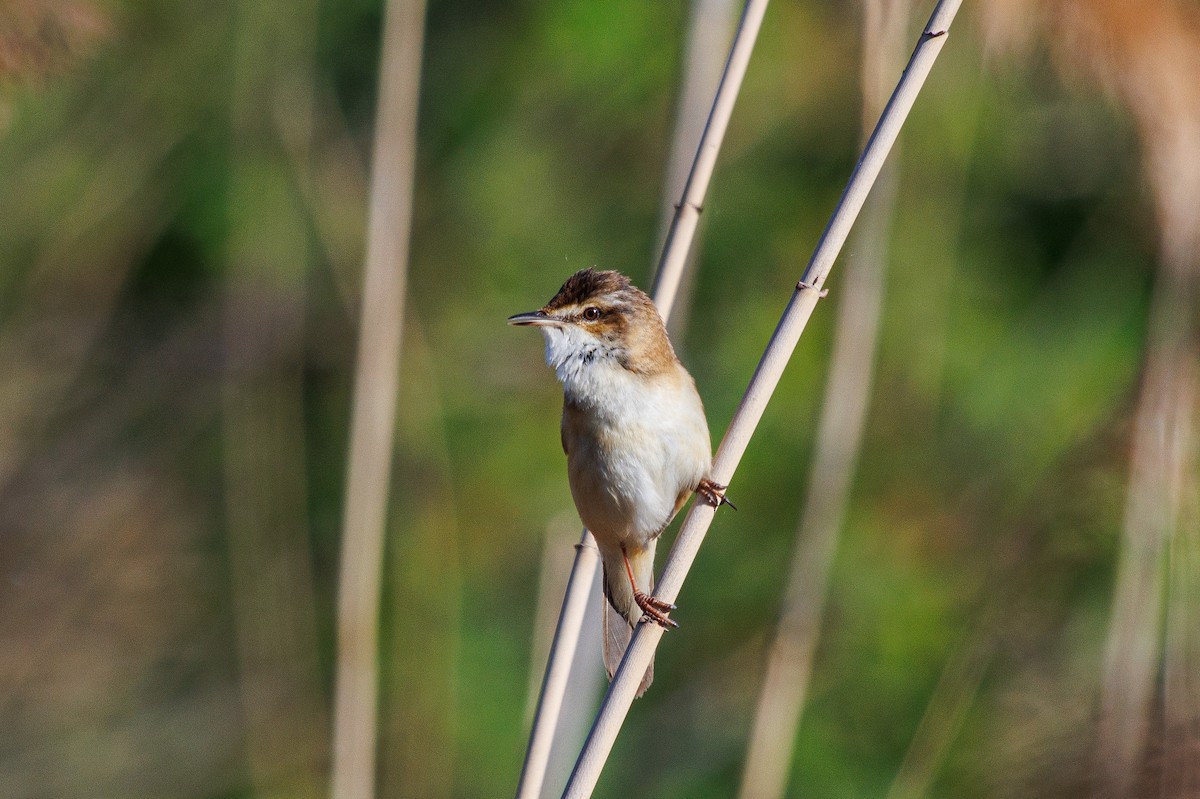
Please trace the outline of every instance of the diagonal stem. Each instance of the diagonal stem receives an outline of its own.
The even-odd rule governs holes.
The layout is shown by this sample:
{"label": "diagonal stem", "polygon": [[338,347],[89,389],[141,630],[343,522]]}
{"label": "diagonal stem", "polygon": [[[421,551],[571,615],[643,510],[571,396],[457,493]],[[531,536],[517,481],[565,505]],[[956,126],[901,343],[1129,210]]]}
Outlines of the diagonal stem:
{"label": "diagonal stem", "polygon": [[[669,319],[697,229],[701,209],[715,167],[715,163],[755,44],[768,0],[748,0],[740,22],[680,200],[676,208],[659,263],[652,295],[664,322]],[[570,671],[582,625],[588,597],[598,569],[598,554],[592,534],[585,529],[580,540],[551,649],[516,793],[517,799],[533,799],[540,795]]]}
{"label": "diagonal stem", "polygon": [[[813,463],[774,640],[769,647],[764,676],[754,716],[739,793],[740,799],[776,799],[785,793],[797,734],[808,691],[816,647],[820,636],[829,576],[849,503],[869,403],[884,290],[888,240],[898,180],[894,166],[882,172],[853,238],[856,257],[847,264],[837,309],[829,372],[818,427]],[[862,124],[864,139],[887,102],[894,71],[902,62],[910,0],[865,0],[863,24],[863,60],[860,68],[863,93]]]}
{"label": "diagonal stem", "polygon": [[592,534],[585,528],[578,544],[552,643],[533,721],[529,742],[516,793],[517,799],[536,799],[541,793],[574,657],[586,613],[588,599],[599,568],[598,550]]}
{"label": "diagonal stem", "polygon": [[[945,43],[947,32],[962,0],[942,0],[937,5],[851,177],[847,187],[769,343],[715,457],[711,479],[728,485],[787,363],[822,293],[821,288],[932,66]],[[658,625],[640,624],[608,691],[563,797],[567,799],[590,797],[636,692],[637,687],[664,632]],[[715,513],[713,506],[694,503],[682,527],[659,582],[656,598],[674,603]]]}
{"label": "diagonal stem", "polygon": [[748,0],[739,23],[723,73],[681,198],[676,208],[658,265],[652,294],[664,321],[670,316],[684,269],[697,229],[704,201],[717,159],[757,38],[769,0]]}

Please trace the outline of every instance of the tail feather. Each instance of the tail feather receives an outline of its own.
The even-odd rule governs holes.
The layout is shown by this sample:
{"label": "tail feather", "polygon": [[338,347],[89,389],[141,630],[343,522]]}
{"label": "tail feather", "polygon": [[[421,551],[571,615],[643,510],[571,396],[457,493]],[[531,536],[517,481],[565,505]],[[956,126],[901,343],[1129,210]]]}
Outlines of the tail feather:
{"label": "tail feather", "polygon": [[[603,554],[603,586],[606,599],[603,616],[603,651],[605,667],[610,681],[614,675],[630,642],[634,628],[642,614],[635,602],[621,550],[617,549],[614,555]],[[644,550],[629,553],[629,561],[640,590],[648,594],[653,592],[653,568],[655,543],[652,539]],[[653,680],[653,660],[651,660],[635,696],[642,696]]]}

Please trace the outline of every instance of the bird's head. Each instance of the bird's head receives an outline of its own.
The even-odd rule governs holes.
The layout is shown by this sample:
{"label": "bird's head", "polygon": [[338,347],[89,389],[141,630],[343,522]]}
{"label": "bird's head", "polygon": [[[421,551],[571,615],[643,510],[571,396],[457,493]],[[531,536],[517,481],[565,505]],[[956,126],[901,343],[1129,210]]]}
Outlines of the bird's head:
{"label": "bird's head", "polygon": [[507,320],[511,325],[539,327],[545,336],[547,361],[559,374],[564,383],[568,382],[564,370],[570,372],[593,365],[615,364],[636,374],[653,375],[671,367],[677,362],[661,318],[652,300],[619,272],[587,268],[572,275],[549,302],[540,310],[514,315]]}

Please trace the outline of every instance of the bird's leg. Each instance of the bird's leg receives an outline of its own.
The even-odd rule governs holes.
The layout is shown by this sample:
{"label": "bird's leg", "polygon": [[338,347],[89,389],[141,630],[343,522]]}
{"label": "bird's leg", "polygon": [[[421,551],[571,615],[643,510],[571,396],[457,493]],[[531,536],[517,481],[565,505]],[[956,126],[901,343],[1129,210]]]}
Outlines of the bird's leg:
{"label": "bird's leg", "polygon": [[719,508],[722,505],[729,505],[733,510],[737,510],[736,506],[726,497],[725,492],[728,486],[719,484],[707,478],[703,478],[700,482],[695,490],[705,502],[715,508]]}
{"label": "bird's leg", "polygon": [[627,554],[622,546],[622,554],[627,572],[633,591],[635,602],[646,616],[666,629],[677,628],[678,624],[667,616],[668,612],[676,609],[676,605],[664,601],[648,595],[638,589]]}

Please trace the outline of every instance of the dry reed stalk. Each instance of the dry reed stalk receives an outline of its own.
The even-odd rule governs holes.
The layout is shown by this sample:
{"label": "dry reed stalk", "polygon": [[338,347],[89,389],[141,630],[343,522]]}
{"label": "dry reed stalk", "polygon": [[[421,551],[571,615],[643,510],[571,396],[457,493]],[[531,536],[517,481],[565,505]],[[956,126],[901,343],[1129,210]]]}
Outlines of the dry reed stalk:
{"label": "dry reed stalk", "polygon": [[533,638],[531,645],[529,681],[527,689],[525,723],[532,723],[540,694],[545,671],[538,671],[537,666],[548,662],[560,600],[566,591],[571,562],[570,548],[577,534],[577,517],[572,512],[565,511],[548,521],[543,538],[543,548],[533,626]]}
{"label": "dry reed stalk", "polygon": [[[703,202],[715,164],[766,8],[767,0],[748,0],[737,31],[686,182],[669,229],[656,274],[652,296],[665,322],[669,322],[677,293],[695,235]],[[599,567],[596,545],[589,531],[585,529],[580,539],[555,633],[516,793],[517,799],[532,799],[540,795],[574,654],[577,648],[589,595]]]}
{"label": "dry reed stalk", "polygon": [[[563,702],[556,718],[549,751],[546,755],[545,774],[539,795],[543,799],[557,795],[569,775],[575,755],[585,738],[606,677],[601,666],[601,616],[605,599],[600,591],[588,591],[584,612],[563,691]],[[533,664],[548,664],[550,646],[558,625],[555,616],[558,598],[565,595],[573,555],[571,542],[577,533],[574,528],[556,533],[547,532],[547,551],[542,573],[545,584],[539,588],[538,622],[535,630]],[[527,714],[527,722],[532,722],[541,693],[542,675],[531,669]],[[599,580],[598,564],[593,581]],[[578,523],[572,510],[572,523]]]}
{"label": "dry reed stalk", "polygon": [[386,6],[380,69],[379,98],[374,141],[363,297],[354,391],[339,584],[338,629],[331,792],[333,799],[369,799],[374,795],[378,688],[378,633],[384,535],[393,445],[415,165],[416,126],[425,6],[424,0],[391,0]]}
{"label": "dry reed stalk", "polygon": [[[886,268],[888,240],[896,190],[895,168],[884,169],[854,237],[856,257],[847,264],[844,289],[838,308],[830,371],[819,423],[815,455],[777,632],[768,652],[766,672],[756,708],[739,795],[744,799],[770,799],[784,795],[823,614],[828,578],[847,509],[861,442],[872,382]],[[900,67],[909,0],[867,0],[864,10],[864,57],[861,70],[862,95],[864,136],[885,106],[893,72]]]}
{"label": "dry reed stalk", "polygon": [[529,742],[518,783],[516,795],[519,799],[535,799],[540,796],[575,654],[577,650],[592,587],[598,575],[599,563],[597,546],[590,532],[585,528],[576,547],[576,553],[550,649],[546,669],[533,718]]}
{"label": "dry reed stalk", "polygon": [[[564,692],[564,700],[554,733],[541,792],[542,797],[558,794],[553,786],[563,784],[573,763],[574,754],[582,744],[600,695],[600,689],[604,676],[601,667],[601,617],[603,598],[600,592],[592,591],[589,595],[584,617]],[[578,518],[573,509],[557,516],[548,523],[545,535],[530,660],[531,665],[527,695],[526,724],[532,724],[541,692],[544,670],[538,669],[548,662],[561,600],[565,593],[573,559],[572,544],[578,534]]]}
{"label": "dry reed stalk", "polygon": [[690,170],[674,215],[656,271],[652,295],[664,320],[669,318],[694,239],[704,201],[717,159],[757,38],[769,0],[747,0]]}
{"label": "dry reed stalk", "polygon": [[[695,0],[691,8],[682,81],[664,185],[663,216],[661,220],[660,244],[664,243],[695,157],[711,107],[711,100],[718,87],[724,62],[721,56],[728,46],[735,20],[732,0]],[[561,542],[550,542],[548,528],[546,554],[543,564],[535,638],[544,630],[550,631],[549,596],[557,596],[564,590],[560,581],[548,578],[553,573],[568,574],[562,559],[552,554],[551,547],[557,552]],[[691,264],[695,257],[694,247],[683,272],[677,302],[667,320],[672,338],[676,340],[686,327],[687,307],[694,276]],[[577,649],[586,648],[592,628],[599,641],[599,615],[591,625],[585,619]],[[583,702],[592,702],[592,680],[580,680],[581,693],[572,692],[568,681],[567,693]],[[535,642],[533,663],[548,662],[550,641]],[[529,715],[532,719],[540,693],[531,673]],[[555,751],[568,748],[556,729],[553,735]],[[577,665],[571,674],[579,672]]]}
{"label": "dry reed stalk", "polygon": [[[1194,54],[1188,67],[1171,74],[1161,62],[1157,74],[1144,73],[1139,89],[1155,86],[1148,97],[1136,97],[1133,102],[1154,103],[1155,109],[1133,107],[1142,114],[1150,177],[1159,210],[1161,261],[1149,322],[1142,391],[1135,418],[1131,472],[1125,517],[1125,531],[1101,682],[1101,718],[1095,761],[1105,790],[1119,796],[1131,792],[1144,765],[1151,723],[1158,705],[1171,729],[1166,730],[1167,768],[1178,762],[1173,753],[1200,745],[1200,729],[1182,730],[1175,723],[1181,708],[1167,706],[1168,693],[1180,688],[1176,670],[1181,652],[1170,647],[1180,643],[1176,621],[1190,598],[1173,590],[1187,587],[1196,578],[1177,573],[1178,557],[1188,550],[1191,535],[1185,528],[1185,509],[1199,490],[1189,466],[1196,446],[1195,405],[1200,382],[1196,365],[1200,352],[1200,226],[1195,214],[1200,193],[1200,69]],[[1196,776],[1183,774],[1162,774],[1167,781],[1195,782]],[[1161,694],[1157,684],[1160,671],[1165,671],[1167,681]],[[1200,26],[1192,29],[1192,47],[1200,40]],[[1168,620],[1167,639],[1163,640],[1163,616]]]}
{"label": "dry reed stalk", "polygon": [[1182,364],[1191,374],[1180,381],[1190,386],[1191,396],[1180,396],[1180,412],[1184,414],[1181,447],[1186,461],[1180,473],[1181,503],[1177,530],[1167,551],[1167,594],[1162,675],[1163,691],[1163,746],[1161,795],[1165,797],[1200,796],[1200,758],[1196,757],[1200,733],[1200,627],[1197,623],[1200,599],[1200,489],[1200,391],[1200,377],[1196,373],[1200,366],[1200,347],[1193,346],[1193,352]]}
{"label": "dry reed stalk", "polygon": [[602,665],[602,616],[606,600],[600,590],[591,591],[585,614],[580,638],[566,688],[566,700],[556,727],[541,795],[542,799],[557,797],[570,774],[577,753],[584,743],[601,696],[608,679]]}
{"label": "dry reed stalk", "polygon": [[722,56],[728,50],[735,23],[732,0],[694,0],[689,20],[681,85],[678,98],[672,138],[663,185],[663,215],[660,221],[660,245],[664,245],[690,174],[696,161],[696,154],[701,142],[726,61]]}
{"label": "dry reed stalk", "polygon": [[1196,433],[1192,427],[1197,390],[1195,319],[1187,306],[1196,304],[1196,282],[1173,280],[1172,270],[1166,268],[1161,275],[1152,310],[1143,389],[1135,422],[1131,475],[1125,515],[1125,538],[1121,552],[1101,682],[1101,713],[1096,762],[1104,790],[1121,797],[1132,792],[1142,767],[1158,697],[1156,683],[1164,656],[1162,634],[1164,607],[1168,618],[1178,617],[1180,603],[1187,604],[1187,597],[1167,593],[1168,550],[1180,554],[1188,538],[1181,526],[1184,503],[1196,487],[1186,476]]}
{"label": "dry reed stalk", "polygon": [[[1200,13],[1168,5],[1149,17],[1149,26],[1117,56],[1123,61],[1117,79],[1141,128],[1148,173],[1158,212],[1160,264],[1148,328],[1142,393],[1135,418],[1132,465],[1125,521],[1125,540],[1116,584],[1113,613],[1102,678],[1101,721],[1097,761],[1106,789],[1118,793],[1128,790],[1144,758],[1149,726],[1159,706],[1168,725],[1185,706],[1167,706],[1167,692],[1177,692],[1178,632],[1162,640],[1164,614],[1170,625],[1190,602],[1185,589],[1195,579],[1178,573],[1179,558],[1189,547],[1186,510],[1200,490],[1188,465],[1196,457],[1195,403],[1200,387],[1200,219],[1196,215],[1200,189]],[[1166,730],[1166,769],[1172,768],[1174,752],[1200,746],[1200,733],[1193,715],[1190,730]],[[1195,774],[1163,772],[1168,782],[1195,782]],[[1161,692],[1157,685],[1159,672],[1166,672],[1168,682]]]}
{"label": "dry reed stalk", "polygon": [[[246,721],[247,759],[253,785],[258,793],[286,792],[289,796],[315,797],[323,793],[322,757],[327,727],[319,673],[315,601],[308,541],[302,372],[296,353],[303,348],[305,270],[311,261],[304,220],[289,178],[263,165],[284,163],[284,143],[291,138],[299,151],[307,153],[311,120],[297,101],[310,87],[315,8],[309,3],[293,9],[282,32],[273,6],[249,6],[237,17],[232,119],[236,155],[231,170],[231,226],[224,317],[226,363],[222,391],[222,413],[226,524],[239,668],[238,684]],[[282,117],[270,113],[286,101],[299,113]],[[279,297],[271,312],[264,308],[263,297]]]}
{"label": "dry reed stalk", "polygon": [[[1070,67],[1082,67],[1114,91],[1130,111],[1140,133],[1146,171],[1156,207],[1161,261],[1148,326],[1141,393],[1134,422],[1133,449],[1121,551],[1101,678],[1101,715],[1095,757],[1099,791],[1121,796],[1138,789],[1137,780],[1146,765],[1153,716],[1164,699],[1156,687],[1160,670],[1165,674],[1166,691],[1171,692],[1172,624],[1188,598],[1176,595],[1175,587],[1184,585],[1168,559],[1187,550],[1183,517],[1186,499],[1196,495],[1195,475],[1188,468],[1194,397],[1197,391],[1196,350],[1200,332],[1200,225],[1195,209],[1200,205],[1200,13],[1191,5],[1162,0],[1132,4],[1119,0],[1055,0],[1046,4],[1023,0],[997,0],[986,7],[991,28],[1010,43],[1023,44],[1033,30],[1043,29],[1056,54]],[[1175,741],[1168,730],[1166,747],[1198,746],[1200,731],[1192,730],[1189,741]],[[1167,620],[1167,653],[1163,651],[1162,631],[1164,612]],[[1168,724],[1178,710],[1161,705]],[[1170,750],[1163,761],[1170,768]]]}
{"label": "dry reed stalk", "polygon": [[[851,177],[847,187],[763,355],[714,459],[711,475],[719,483],[729,483],[804,328],[823,292],[824,282],[932,66],[945,43],[949,27],[962,0],[940,0],[922,34],[904,72]],[[640,624],[617,671],[563,797],[574,799],[590,796],[630,707],[639,682],[665,630],[656,624]],[[711,505],[693,503],[663,570],[655,595],[666,602],[674,603],[716,511]]]}
{"label": "dry reed stalk", "polygon": [[[727,52],[737,18],[734,0],[693,0],[685,48],[685,56],[672,139],[663,186],[663,215],[660,220],[659,245],[664,245],[680,199],[683,195],[707,121],[713,98],[719,86]],[[698,247],[694,245],[689,250],[668,324],[668,330],[677,350],[681,350],[681,334],[687,329],[696,277],[693,265],[698,256]],[[703,231],[699,230],[696,237],[702,240]]]}

